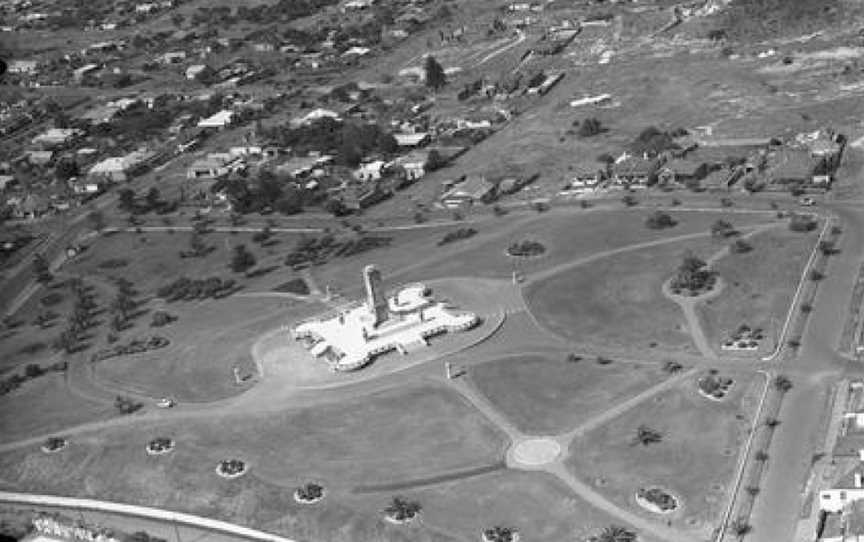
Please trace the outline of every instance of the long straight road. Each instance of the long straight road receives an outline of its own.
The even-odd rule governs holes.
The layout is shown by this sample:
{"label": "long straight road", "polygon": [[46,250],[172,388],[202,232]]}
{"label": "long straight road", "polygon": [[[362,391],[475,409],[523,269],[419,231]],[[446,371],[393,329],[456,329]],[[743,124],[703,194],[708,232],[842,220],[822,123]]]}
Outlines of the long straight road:
{"label": "long straight road", "polygon": [[840,241],[840,253],[831,258],[826,278],[819,288],[814,306],[802,338],[802,346],[796,357],[779,365],[778,371],[792,374],[793,387],[784,399],[779,418],[781,422],[774,435],[769,452],[768,469],[752,515],[753,530],[752,539],[758,542],[792,541],[803,502],[802,491],[810,470],[813,454],[819,451],[819,436],[827,414],[824,409],[830,384],[842,377],[846,362],[835,350],[844,324],[851,291],[864,253],[864,209],[841,205],[832,207],[844,231]]}

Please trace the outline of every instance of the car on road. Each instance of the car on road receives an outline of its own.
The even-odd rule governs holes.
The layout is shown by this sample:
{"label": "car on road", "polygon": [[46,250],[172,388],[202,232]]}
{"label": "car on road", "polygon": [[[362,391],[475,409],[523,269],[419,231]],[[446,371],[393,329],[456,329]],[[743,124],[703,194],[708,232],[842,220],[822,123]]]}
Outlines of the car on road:
{"label": "car on road", "polygon": [[168,397],[163,397],[156,402],[156,406],[159,408],[171,408],[176,405],[176,402],[172,399]]}
{"label": "car on road", "polygon": [[815,205],[815,202],[813,198],[809,197],[804,197],[800,199],[799,200],[799,204],[802,206],[807,206],[807,207]]}

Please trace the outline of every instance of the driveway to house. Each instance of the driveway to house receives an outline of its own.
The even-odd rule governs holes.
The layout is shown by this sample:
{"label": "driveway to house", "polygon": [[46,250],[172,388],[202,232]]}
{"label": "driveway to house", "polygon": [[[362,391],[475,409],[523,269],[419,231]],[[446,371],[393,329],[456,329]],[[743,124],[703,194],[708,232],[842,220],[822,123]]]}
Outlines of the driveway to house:
{"label": "driveway to house", "polygon": [[779,416],[781,423],[774,434],[769,453],[768,467],[752,515],[753,532],[749,539],[759,542],[772,542],[793,540],[804,497],[802,491],[810,471],[813,454],[820,450],[819,435],[825,420],[823,411],[831,384],[842,377],[848,361],[836,352],[839,335],[844,326],[850,295],[864,252],[864,209],[846,204],[837,204],[829,206],[839,218],[843,233],[839,245],[841,252],[830,259],[826,278],[819,287],[814,306],[802,338],[802,346],[796,356],[778,367],[778,372],[790,375],[794,386],[785,396]]}

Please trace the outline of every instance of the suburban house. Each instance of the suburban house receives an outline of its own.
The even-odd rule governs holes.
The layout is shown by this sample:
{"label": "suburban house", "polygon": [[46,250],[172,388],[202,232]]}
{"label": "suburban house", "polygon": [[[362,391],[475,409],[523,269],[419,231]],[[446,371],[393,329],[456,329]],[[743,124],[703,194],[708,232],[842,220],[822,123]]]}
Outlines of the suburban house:
{"label": "suburban house", "polygon": [[155,152],[138,150],[121,157],[111,157],[103,160],[92,166],[88,172],[88,178],[92,181],[100,180],[112,183],[115,182],[123,182],[128,180],[141,171],[155,155]]}
{"label": "suburban house", "polygon": [[398,146],[403,147],[416,147],[421,146],[429,142],[429,134],[424,132],[418,133],[401,133],[393,134]]}
{"label": "suburban house", "polygon": [[287,173],[296,178],[302,178],[313,174],[315,171],[331,161],[332,157],[328,155],[322,156],[311,156],[293,157],[275,167],[278,173]]}
{"label": "suburban house", "polygon": [[382,171],[386,163],[382,160],[376,160],[368,163],[361,164],[359,168],[353,174],[356,179],[366,182],[379,180],[382,176]]}
{"label": "suburban house", "polygon": [[350,185],[343,189],[340,198],[347,208],[355,211],[366,208],[387,198],[391,195],[383,189],[377,181],[360,186],[354,185]]}
{"label": "suburban house", "polygon": [[745,172],[745,168],[741,167],[736,167],[731,169],[724,167],[710,172],[702,181],[702,186],[710,191],[728,191],[736,182],[742,178]]}
{"label": "suburban house", "polygon": [[484,176],[478,175],[472,175],[445,193],[441,198],[441,202],[444,207],[451,208],[456,208],[471,205],[478,203],[488,203],[495,199],[497,186],[492,183],[488,182]]}
{"label": "suburban house", "polygon": [[26,153],[25,157],[27,161],[31,164],[36,165],[44,165],[49,163],[53,160],[54,152],[50,150],[31,150]]}
{"label": "suburban house", "polygon": [[708,167],[706,163],[685,159],[672,159],[661,167],[658,172],[658,181],[659,185],[678,184],[682,185],[688,182],[697,181],[702,179],[708,174]]}
{"label": "suburban house", "polygon": [[205,129],[221,129],[227,127],[232,123],[234,116],[234,112],[230,110],[222,110],[207,118],[202,119],[197,123],[197,127]]}
{"label": "suburban house", "polygon": [[395,159],[388,165],[397,171],[404,172],[403,180],[410,183],[420,179],[426,174],[426,165],[429,153],[424,150],[415,150],[407,154]]}
{"label": "suburban house", "polygon": [[334,111],[322,108],[318,108],[311,111],[305,115],[291,120],[290,122],[290,126],[295,128],[301,126],[308,125],[322,118],[330,118],[336,120],[340,120],[340,115]]}
{"label": "suburban house", "polygon": [[34,60],[12,60],[9,64],[7,69],[9,73],[25,75],[31,75],[37,73],[38,61]]}
{"label": "suburban house", "polygon": [[231,171],[238,169],[242,166],[243,162],[242,158],[234,156],[229,153],[210,153],[204,158],[194,161],[187,170],[187,179],[215,179],[227,174]]}
{"label": "suburban house", "polygon": [[73,75],[74,80],[78,83],[82,82],[84,78],[96,71],[100,67],[96,64],[91,63],[74,70]]}
{"label": "suburban house", "polygon": [[581,190],[594,189],[600,182],[604,176],[605,166],[598,163],[593,163],[586,164],[580,163],[573,166],[573,175],[570,181],[570,188],[577,190]]}
{"label": "suburban house", "polygon": [[807,150],[799,149],[783,149],[770,156],[769,162],[771,166],[769,173],[772,183],[783,185],[794,184],[806,184],[813,181],[814,170],[817,162],[810,154]]}
{"label": "suburban house", "polygon": [[186,68],[185,73],[185,77],[189,80],[193,80],[197,78],[202,75],[205,71],[209,70],[208,66],[204,64],[194,64]]}
{"label": "suburban house", "polygon": [[46,148],[55,147],[67,144],[71,142],[76,138],[83,135],[84,131],[74,128],[51,128],[33,138],[32,142],[40,145]]}
{"label": "suburban house", "polygon": [[649,178],[657,170],[658,161],[641,157],[627,156],[613,164],[612,169],[612,176],[618,184],[628,185],[647,186]]}
{"label": "suburban house", "polygon": [[834,513],[820,512],[816,533],[818,542],[864,542],[864,501],[856,501],[845,506],[840,512]]}

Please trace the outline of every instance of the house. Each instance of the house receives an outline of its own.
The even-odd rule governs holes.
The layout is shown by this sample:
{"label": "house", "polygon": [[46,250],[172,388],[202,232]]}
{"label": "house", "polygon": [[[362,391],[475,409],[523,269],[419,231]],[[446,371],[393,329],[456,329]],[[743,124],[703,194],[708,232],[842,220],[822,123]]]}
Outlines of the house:
{"label": "house", "polygon": [[280,173],[287,173],[296,178],[302,178],[310,175],[318,168],[319,168],[332,160],[332,157],[328,155],[322,156],[310,156],[301,157],[294,157],[276,167],[276,171]]}
{"label": "house", "polygon": [[407,154],[399,157],[392,161],[389,166],[397,170],[402,172],[402,180],[411,183],[425,176],[429,152],[422,150],[415,150]]}
{"label": "house", "polygon": [[0,192],[6,191],[8,189],[18,184],[14,176],[10,175],[0,175]]}
{"label": "house", "polygon": [[801,149],[784,149],[774,153],[769,158],[769,162],[771,166],[769,174],[771,181],[776,184],[786,185],[789,184],[806,184],[812,182],[815,168],[818,162],[812,157],[808,151]]}
{"label": "house", "polygon": [[31,164],[36,165],[44,165],[50,163],[53,159],[54,152],[49,150],[45,150],[39,151],[33,150],[27,152],[25,156],[26,160]]}
{"label": "house", "polygon": [[656,160],[649,159],[642,157],[628,156],[626,155],[614,163],[612,167],[612,176],[617,184],[643,186],[647,186],[649,178],[657,169],[658,164]]}
{"label": "house", "polygon": [[832,513],[820,512],[816,530],[817,542],[864,542],[864,501],[856,501],[847,505],[839,512]]}
{"label": "house", "polygon": [[158,5],[155,3],[140,3],[135,6],[135,12],[138,14],[148,14],[158,9]]}
{"label": "house", "polygon": [[82,130],[73,128],[51,128],[33,138],[32,142],[41,145],[46,148],[61,146],[69,143],[84,133]]}
{"label": "house", "polygon": [[578,191],[595,189],[602,179],[606,168],[605,165],[598,163],[579,163],[574,165],[573,172],[570,182],[570,188]]}
{"label": "house", "polygon": [[182,51],[175,51],[167,52],[157,57],[157,62],[167,65],[179,63],[186,59],[186,52],[181,50]]}
{"label": "house", "polygon": [[37,71],[38,65],[38,61],[34,60],[12,60],[9,64],[7,69],[9,73],[24,75],[34,75]]}
{"label": "house", "polygon": [[382,176],[382,171],[386,163],[382,160],[376,160],[361,165],[353,174],[356,179],[366,182],[379,180]]}
{"label": "house", "polygon": [[109,157],[93,165],[88,172],[88,179],[92,181],[102,181],[111,183],[128,181],[146,167],[147,163],[155,156],[154,152],[142,150],[138,150],[121,157]]}
{"label": "house", "polygon": [[430,137],[428,133],[422,132],[417,133],[401,133],[393,134],[398,146],[403,147],[416,147],[421,146],[429,142]]}
{"label": "house", "polygon": [[391,194],[383,189],[377,181],[360,186],[354,185],[350,185],[343,189],[340,195],[340,199],[347,208],[355,211],[366,208],[388,198]]}
{"label": "house", "polygon": [[73,71],[73,77],[76,83],[81,83],[83,79],[94,72],[99,69],[99,65],[91,63],[78,68]]}
{"label": "house", "polygon": [[702,180],[708,174],[708,166],[703,162],[685,159],[672,159],[661,167],[658,172],[658,181],[659,185],[680,184]]}
{"label": "house", "polygon": [[239,169],[243,164],[242,158],[235,157],[227,153],[210,153],[205,158],[194,161],[187,170],[187,179],[215,179],[227,174],[233,170]]}
{"label": "house", "polygon": [[98,194],[103,190],[103,183],[97,182],[93,180],[85,179],[79,179],[71,179],[66,183],[72,191],[76,194],[85,196]]}
{"label": "house", "polygon": [[462,182],[444,194],[441,198],[442,205],[448,208],[454,208],[481,203],[488,203],[495,199],[496,193],[496,185],[487,181],[485,177],[480,175],[472,175]]}
{"label": "house", "polygon": [[234,116],[234,112],[229,110],[222,110],[207,118],[201,120],[197,123],[197,127],[207,129],[221,129],[227,127],[232,123]]}
{"label": "house", "polygon": [[295,128],[297,127],[311,124],[320,119],[325,118],[330,118],[334,120],[340,120],[341,118],[337,112],[331,110],[320,108],[318,108],[313,110],[301,117],[295,118],[290,121],[290,126]]}
{"label": "house", "polygon": [[369,48],[357,46],[353,46],[341,54],[341,58],[355,57],[355,58],[367,55],[370,52]]}
{"label": "house", "polygon": [[343,4],[342,9],[343,12],[352,11],[356,11],[365,10],[371,8],[374,4],[376,0],[349,0]]}
{"label": "house", "polygon": [[204,64],[196,64],[188,67],[185,71],[185,77],[189,80],[194,80],[200,76],[208,70],[208,66]]}
{"label": "house", "polygon": [[30,219],[35,219],[47,213],[50,209],[50,203],[47,197],[30,193],[23,197],[12,197],[7,200],[7,204],[11,207],[14,218]]}
{"label": "house", "polygon": [[723,167],[710,172],[702,181],[702,186],[710,191],[725,191],[730,189],[745,173],[744,167],[736,167],[732,169]]}

